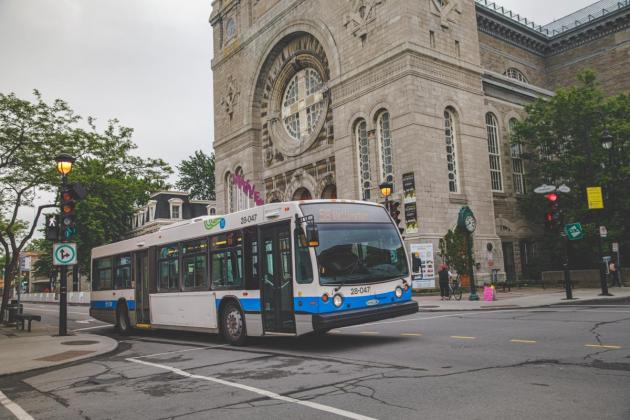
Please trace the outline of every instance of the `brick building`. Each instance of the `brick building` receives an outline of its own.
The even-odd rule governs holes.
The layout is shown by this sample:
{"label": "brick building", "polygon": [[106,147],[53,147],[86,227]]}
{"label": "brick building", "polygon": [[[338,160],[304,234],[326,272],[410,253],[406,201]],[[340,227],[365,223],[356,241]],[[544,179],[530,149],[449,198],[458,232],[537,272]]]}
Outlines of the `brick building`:
{"label": "brick building", "polygon": [[532,240],[537,234],[517,213],[518,197],[528,189],[526,172],[517,150],[508,143],[511,123],[524,117],[523,106],[536,97],[550,96],[555,88],[572,83],[577,72],[588,67],[597,70],[607,93],[630,89],[630,29],[630,1],[602,1],[542,27],[485,0],[214,0],[210,22],[213,27],[214,56],[213,61],[217,195],[218,211],[231,212],[265,202],[315,198],[343,198],[381,201],[377,185],[387,178],[395,183],[394,198],[405,201],[407,243],[436,243],[455,222],[461,206],[470,205],[479,220],[474,242],[482,278],[496,267],[514,277],[523,271],[535,252]]}

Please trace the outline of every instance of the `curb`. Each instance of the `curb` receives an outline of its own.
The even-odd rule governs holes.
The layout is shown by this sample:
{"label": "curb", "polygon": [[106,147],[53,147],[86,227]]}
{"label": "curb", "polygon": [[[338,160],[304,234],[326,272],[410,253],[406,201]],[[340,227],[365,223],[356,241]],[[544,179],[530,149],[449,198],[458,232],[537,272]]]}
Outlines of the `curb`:
{"label": "curb", "polygon": [[570,301],[564,301],[552,303],[538,304],[524,306],[518,305],[501,305],[477,308],[466,308],[454,309],[448,308],[442,309],[419,306],[418,312],[432,313],[439,312],[475,312],[509,310],[517,310],[537,308],[541,308],[559,305],[585,305],[604,302],[611,303],[630,301],[630,296],[618,296],[620,297],[598,298],[583,298],[585,299],[575,298]]}
{"label": "curb", "polygon": [[[58,363],[53,362],[46,366],[41,366],[29,368],[23,370],[5,373],[0,373],[0,379],[11,375],[18,375],[26,373],[31,373],[36,371],[45,370],[66,365],[71,365],[79,362],[83,362],[94,358],[113,353],[119,348],[119,341],[111,338],[107,337],[114,342],[112,347],[111,345],[105,350],[96,351],[93,353],[76,357],[71,360],[56,362]],[[83,338],[90,337],[90,335],[75,334],[69,337]]]}

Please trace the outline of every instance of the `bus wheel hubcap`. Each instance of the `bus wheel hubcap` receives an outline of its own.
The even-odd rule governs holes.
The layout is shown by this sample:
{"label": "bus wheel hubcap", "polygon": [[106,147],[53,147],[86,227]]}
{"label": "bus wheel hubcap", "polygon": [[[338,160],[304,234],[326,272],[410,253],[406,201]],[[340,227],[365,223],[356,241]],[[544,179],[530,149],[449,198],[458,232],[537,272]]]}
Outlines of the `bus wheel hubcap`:
{"label": "bus wheel hubcap", "polygon": [[231,336],[235,337],[239,336],[240,333],[242,320],[239,311],[233,310],[228,313],[227,320],[227,328],[228,332]]}

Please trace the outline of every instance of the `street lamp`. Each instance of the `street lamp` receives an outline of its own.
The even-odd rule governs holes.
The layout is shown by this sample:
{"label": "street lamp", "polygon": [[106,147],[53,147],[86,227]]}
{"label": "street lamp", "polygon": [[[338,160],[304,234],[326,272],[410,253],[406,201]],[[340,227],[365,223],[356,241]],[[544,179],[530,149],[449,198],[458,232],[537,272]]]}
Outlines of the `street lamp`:
{"label": "street lamp", "polygon": [[55,157],[56,164],[56,168],[59,174],[60,174],[65,178],[72,170],[73,163],[75,162],[76,158],[66,153],[61,153]]}
{"label": "street lamp", "polygon": [[609,132],[607,128],[602,132],[601,144],[604,149],[609,151],[612,149],[613,145],[614,138],[613,137]]}
{"label": "street lamp", "polygon": [[389,196],[392,194],[393,189],[393,185],[391,182],[385,181],[379,185],[379,188],[381,193],[386,200],[387,201]]}

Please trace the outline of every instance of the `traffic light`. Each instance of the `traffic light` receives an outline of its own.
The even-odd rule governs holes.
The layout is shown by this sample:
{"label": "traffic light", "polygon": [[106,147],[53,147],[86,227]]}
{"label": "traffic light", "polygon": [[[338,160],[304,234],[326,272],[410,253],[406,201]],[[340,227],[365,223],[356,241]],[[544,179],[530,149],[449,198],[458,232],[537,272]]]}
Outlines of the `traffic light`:
{"label": "traffic light", "polygon": [[401,202],[399,201],[391,201],[390,204],[390,214],[395,223],[398,227],[401,233],[403,233],[404,229],[400,226],[402,222],[401,218],[400,217],[401,212],[400,210]]}
{"label": "traffic light", "polygon": [[45,239],[55,242],[59,240],[59,215],[46,215],[45,228]]}
{"label": "traffic light", "polygon": [[85,191],[79,182],[78,183],[70,184],[64,186],[61,191],[60,202],[61,213],[60,218],[60,224],[61,240],[66,241],[70,241],[76,234],[76,222],[75,207],[78,200],[85,197]]}
{"label": "traffic light", "polygon": [[544,196],[549,204],[549,208],[545,216],[546,227],[550,230],[555,231],[559,230],[562,225],[562,211],[559,204],[558,199],[559,198],[557,194],[552,192]]}

